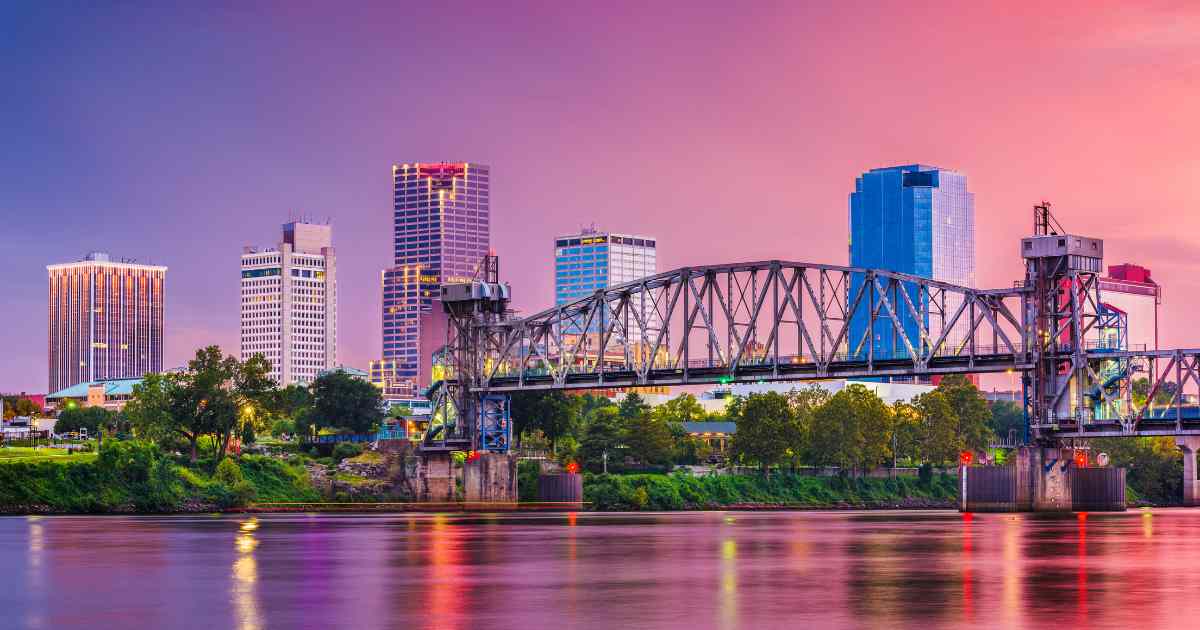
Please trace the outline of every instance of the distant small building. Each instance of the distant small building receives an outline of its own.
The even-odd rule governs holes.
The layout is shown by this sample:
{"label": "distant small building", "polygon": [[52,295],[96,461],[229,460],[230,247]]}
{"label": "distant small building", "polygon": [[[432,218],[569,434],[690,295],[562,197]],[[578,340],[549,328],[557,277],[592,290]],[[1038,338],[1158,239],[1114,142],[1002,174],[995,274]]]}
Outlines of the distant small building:
{"label": "distant small building", "polygon": [[327,374],[334,373],[342,373],[358,379],[370,382],[370,375],[368,371],[344,365],[322,370],[315,376],[319,378]]}
{"label": "distant small building", "polygon": [[736,432],[736,423],[724,421],[716,422],[681,422],[685,431],[692,437],[704,440],[716,453],[724,453],[728,446],[728,442]]}
{"label": "distant small building", "polygon": [[80,383],[53,393],[47,396],[47,403],[60,410],[73,404],[82,407],[101,407],[113,411],[121,411],[132,396],[134,386],[140,384],[143,379],[119,379],[96,381]]}

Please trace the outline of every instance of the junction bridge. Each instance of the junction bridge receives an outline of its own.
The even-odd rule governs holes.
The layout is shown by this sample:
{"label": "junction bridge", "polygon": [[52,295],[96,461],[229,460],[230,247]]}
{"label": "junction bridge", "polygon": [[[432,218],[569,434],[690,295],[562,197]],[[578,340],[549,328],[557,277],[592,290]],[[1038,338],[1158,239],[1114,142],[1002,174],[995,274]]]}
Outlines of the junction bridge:
{"label": "junction bridge", "polygon": [[[1143,435],[1200,436],[1200,349],[1137,350],[1127,347],[1124,313],[1105,305],[1098,281],[1104,256],[1102,240],[1064,233],[1044,204],[1035,209],[1034,234],[1018,243],[1025,276],[1008,288],[977,289],[884,270],[773,260],[681,268],[618,286],[598,289],[590,296],[519,318],[509,310],[509,286],[500,281],[497,259],[487,258],[474,282],[443,285],[442,297],[450,322],[445,363],[447,378],[430,389],[436,413],[423,449],[507,452],[509,443],[508,395],[513,392],[844,378],[915,377],[970,373],[1020,372],[1031,444],[1054,445],[1077,438]],[[1134,393],[1134,381],[1145,378],[1148,389]]]}

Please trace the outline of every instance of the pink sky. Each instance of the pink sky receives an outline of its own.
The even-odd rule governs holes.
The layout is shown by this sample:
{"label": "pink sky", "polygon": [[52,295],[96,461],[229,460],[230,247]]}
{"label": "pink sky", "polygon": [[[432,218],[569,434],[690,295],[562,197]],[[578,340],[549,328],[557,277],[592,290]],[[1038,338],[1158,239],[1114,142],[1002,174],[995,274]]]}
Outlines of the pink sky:
{"label": "pink sky", "polygon": [[1200,334],[1191,324],[1200,292],[1195,260],[1200,224],[1200,8],[1193,4],[1040,3],[1014,9],[1009,3],[902,3],[814,7],[722,4],[704,8],[632,4],[549,4],[541,7],[389,6],[357,14],[330,10],[112,11],[0,13],[0,35],[9,35],[0,63],[15,78],[0,103],[0,129],[17,149],[0,158],[0,214],[4,217],[9,308],[0,331],[0,390],[45,389],[45,264],[74,259],[93,248],[170,265],[166,365],[180,365],[198,344],[216,343],[237,350],[237,256],[243,243],[271,244],[290,210],[332,217],[341,266],[341,362],[362,367],[379,353],[379,270],[390,263],[390,164],[404,161],[471,160],[492,165],[494,244],[518,306],[534,311],[552,303],[551,238],[586,225],[658,236],[661,268],[771,258],[846,263],[847,198],[857,174],[871,167],[918,162],[961,170],[975,195],[980,286],[1007,286],[1021,274],[1016,241],[1031,229],[1031,204],[1047,198],[1067,230],[1105,238],[1108,263],[1133,262],[1150,267],[1164,289],[1163,346],[1200,346]]}

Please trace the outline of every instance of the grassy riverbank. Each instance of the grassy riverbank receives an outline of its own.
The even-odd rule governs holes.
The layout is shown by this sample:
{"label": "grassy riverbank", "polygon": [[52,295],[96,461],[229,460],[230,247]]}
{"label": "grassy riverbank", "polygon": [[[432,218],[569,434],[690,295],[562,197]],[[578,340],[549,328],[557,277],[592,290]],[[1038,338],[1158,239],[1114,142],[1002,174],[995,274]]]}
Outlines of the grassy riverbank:
{"label": "grassy riverbank", "polygon": [[755,475],[729,475],[699,476],[677,473],[673,474],[615,475],[589,475],[585,478],[584,495],[593,510],[603,511],[720,509],[734,507],[779,507],[817,509],[955,507],[957,498],[956,479],[947,475],[938,475],[927,483],[908,477],[892,479],[858,479],[777,474],[768,479]]}
{"label": "grassy riverbank", "polygon": [[[318,492],[300,459],[249,455],[226,459],[214,469],[209,461],[193,465],[164,454],[152,445],[136,442],[111,442],[99,454],[47,457],[9,458],[0,461],[0,513],[168,513],[228,510],[261,504],[306,504],[317,510],[321,501],[353,501],[365,504],[398,498],[368,493],[346,500],[333,491]],[[767,479],[757,475],[694,476],[686,473],[668,474],[585,475],[584,493],[589,509],[598,511],[677,510],[771,507],[812,509],[841,508],[954,507],[957,485],[951,476],[939,475],[924,483],[915,478],[881,479],[854,479],[777,474]],[[519,482],[522,501],[536,501],[537,465],[522,467]],[[369,453],[356,459],[370,465]],[[338,480],[349,473],[336,472],[330,478]]]}
{"label": "grassy riverbank", "polygon": [[243,456],[220,467],[214,472],[204,465],[187,466],[163,454],[155,446],[133,442],[115,442],[107,445],[98,456],[16,459],[0,462],[0,513],[156,513],[210,511],[230,508],[252,501],[314,501],[320,498],[311,485],[303,467],[269,457]]}

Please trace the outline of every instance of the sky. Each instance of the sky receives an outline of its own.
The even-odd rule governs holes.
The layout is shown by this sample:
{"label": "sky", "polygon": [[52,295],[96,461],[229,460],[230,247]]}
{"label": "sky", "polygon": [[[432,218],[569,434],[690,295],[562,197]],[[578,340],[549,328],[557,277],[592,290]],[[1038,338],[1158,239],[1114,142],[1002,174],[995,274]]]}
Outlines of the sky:
{"label": "sky", "polygon": [[277,243],[280,224],[299,214],[332,221],[339,268],[339,363],[363,367],[380,353],[380,270],[391,263],[391,164],[416,161],[475,161],[492,167],[492,239],[518,307],[530,312],[552,305],[552,238],[588,225],[658,237],[660,269],[773,258],[836,264],[847,263],[847,198],[857,174],[872,167],[919,162],[962,171],[975,195],[979,286],[1008,286],[1022,274],[1017,241],[1032,230],[1031,205],[1045,198],[1068,231],[1105,238],[1107,263],[1132,262],[1150,267],[1163,290],[1162,346],[1200,347],[1193,316],[1200,302],[1200,5],[1194,3],[1010,2],[662,3],[332,3],[300,8],[288,3],[74,3],[0,2],[0,323],[0,391],[46,391],[46,264],[77,260],[92,249],[168,266],[165,366],[182,365],[198,346],[216,344],[237,353],[240,247]]}

